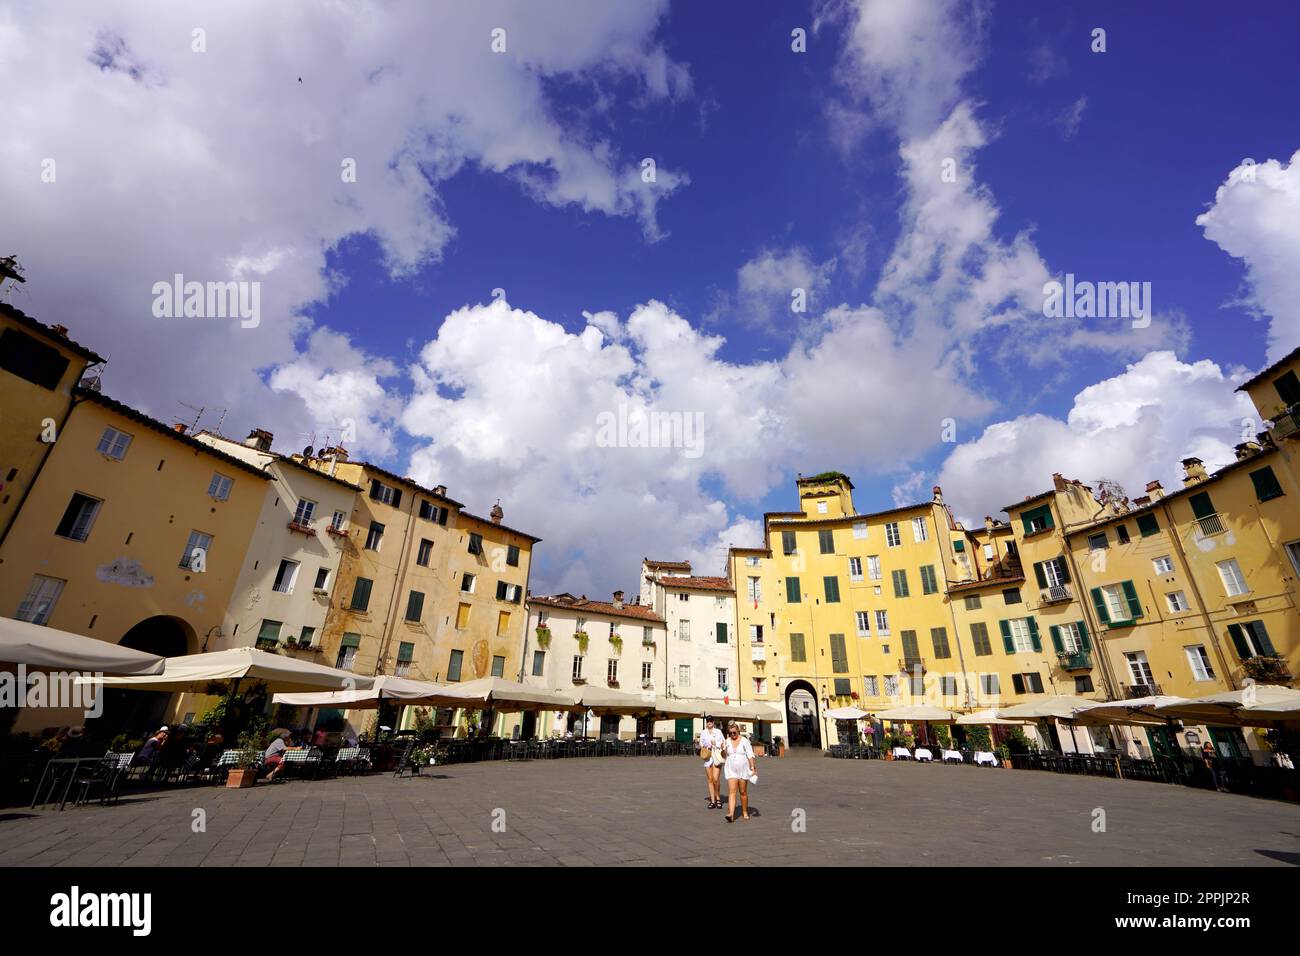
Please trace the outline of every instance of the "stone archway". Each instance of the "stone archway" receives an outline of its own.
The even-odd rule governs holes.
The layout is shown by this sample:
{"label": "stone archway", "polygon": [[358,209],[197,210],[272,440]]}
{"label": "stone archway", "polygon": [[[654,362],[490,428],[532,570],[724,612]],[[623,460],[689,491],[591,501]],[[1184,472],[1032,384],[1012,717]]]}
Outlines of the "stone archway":
{"label": "stone archway", "polygon": [[[161,724],[172,696],[169,691],[144,691],[120,688],[108,688],[104,690],[103,711],[99,721],[111,736],[125,732],[131,737],[150,732]],[[193,628],[182,619],[167,615],[157,615],[141,621],[128,630],[119,642],[120,646],[168,657],[184,656],[197,650],[197,639]]]}
{"label": "stone archway", "polygon": [[803,680],[793,680],[786,686],[785,693],[787,728],[790,746],[808,746],[820,748],[822,745],[820,727],[820,707],[816,691],[811,684]]}

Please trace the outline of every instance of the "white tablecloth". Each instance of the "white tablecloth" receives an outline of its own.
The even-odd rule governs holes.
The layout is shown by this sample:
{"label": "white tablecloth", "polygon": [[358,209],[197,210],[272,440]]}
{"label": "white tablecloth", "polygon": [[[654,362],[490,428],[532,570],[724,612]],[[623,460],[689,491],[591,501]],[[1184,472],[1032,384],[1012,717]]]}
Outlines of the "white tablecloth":
{"label": "white tablecloth", "polygon": [[978,765],[986,764],[992,766],[998,766],[998,761],[995,755],[990,752],[975,752],[974,757],[974,762]]}
{"label": "white tablecloth", "polygon": [[910,759],[912,755],[905,747],[896,747],[892,749],[893,756],[897,759]]}
{"label": "white tablecloth", "polygon": [[916,760],[921,761],[932,761],[933,757],[932,753],[929,749],[917,747],[914,754]]}
{"label": "white tablecloth", "polygon": [[963,758],[960,752],[955,750],[943,750],[941,754],[941,759],[944,761],[953,760],[959,762],[963,762]]}

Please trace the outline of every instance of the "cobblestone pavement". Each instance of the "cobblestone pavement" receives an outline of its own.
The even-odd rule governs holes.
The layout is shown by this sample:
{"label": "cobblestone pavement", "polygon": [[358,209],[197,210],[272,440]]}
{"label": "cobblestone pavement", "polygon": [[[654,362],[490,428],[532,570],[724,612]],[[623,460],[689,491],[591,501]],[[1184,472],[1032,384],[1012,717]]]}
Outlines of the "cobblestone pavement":
{"label": "cobblestone pavement", "polygon": [[[833,760],[806,753],[759,761],[759,784],[751,791],[761,816],[727,825],[723,811],[706,810],[704,776],[698,761],[687,757],[617,757],[431,767],[418,779],[395,779],[390,775],[258,785],[249,791],[208,786],[127,792],[116,806],[37,811],[0,808],[0,866],[193,866],[750,864],[1143,866],[1300,865],[1300,805],[1168,785],[1010,770],[878,761]],[[206,812],[206,832],[192,832],[196,808]],[[1105,811],[1105,832],[1093,832],[1096,807]]]}

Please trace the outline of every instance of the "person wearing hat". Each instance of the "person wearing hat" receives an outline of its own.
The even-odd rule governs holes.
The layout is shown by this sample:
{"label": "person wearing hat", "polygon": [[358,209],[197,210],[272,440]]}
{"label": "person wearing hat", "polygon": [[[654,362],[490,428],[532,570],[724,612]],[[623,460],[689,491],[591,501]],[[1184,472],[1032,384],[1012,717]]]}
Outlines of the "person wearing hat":
{"label": "person wearing hat", "polygon": [[287,729],[282,728],[273,732],[274,738],[264,753],[264,766],[271,769],[267,778],[268,782],[273,782],[276,776],[284,766],[284,753],[288,749],[286,741],[291,735]]}
{"label": "person wearing hat", "polygon": [[722,805],[720,794],[720,781],[723,758],[722,750],[724,739],[722,732],[716,725],[713,716],[706,715],[698,743],[698,749],[703,760],[708,790],[708,809],[719,809]]}
{"label": "person wearing hat", "polygon": [[131,761],[133,766],[151,766],[158,759],[162,747],[166,744],[169,734],[169,729],[165,724],[149,738]]}

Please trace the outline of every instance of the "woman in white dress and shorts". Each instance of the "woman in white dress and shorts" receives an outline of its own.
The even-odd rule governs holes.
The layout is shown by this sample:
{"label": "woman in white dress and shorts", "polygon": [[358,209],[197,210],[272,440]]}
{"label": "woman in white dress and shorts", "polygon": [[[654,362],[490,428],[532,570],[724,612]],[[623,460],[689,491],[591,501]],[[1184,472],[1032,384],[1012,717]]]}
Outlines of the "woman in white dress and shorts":
{"label": "woman in white dress and shorts", "polygon": [[714,718],[706,716],[705,721],[698,743],[698,751],[709,750],[710,756],[704,761],[708,790],[708,809],[720,809],[722,805],[720,795],[720,779],[723,757],[724,734],[715,725]]}
{"label": "woman in white dress and shorts", "polygon": [[749,740],[741,735],[738,724],[732,721],[728,727],[728,737],[724,745],[725,761],[724,771],[728,784],[729,793],[727,822],[734,822],[736,797],[738,788],[741,799],[743,819],[750,819],[747,790],[750,779],[756,776],[755,757]]}

